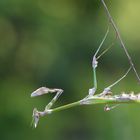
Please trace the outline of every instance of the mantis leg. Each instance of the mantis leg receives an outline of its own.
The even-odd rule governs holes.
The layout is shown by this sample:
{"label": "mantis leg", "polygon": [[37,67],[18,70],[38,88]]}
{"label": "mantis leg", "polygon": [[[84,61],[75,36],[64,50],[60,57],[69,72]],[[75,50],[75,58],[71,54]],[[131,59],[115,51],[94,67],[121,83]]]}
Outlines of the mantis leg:
{"label": "mantis leg", "polygon": [[45,111],[46,111],[52,107],[54,103],[55,103],[62,93],[64,91],[61,89],[52,89],[52,92],[57,92],[53,99],[51,100],[49,104],[45,107]]}
{"label": "mantis leg", "polygon": [[47,110],[51,108],[52,106],[57,100],[62,93],[64,91],[61,89],[52,89],[44,87],[42,87],[34,91],[31,95],[31,97],[42,96],[40,95],[51,93],[56,93],[56,95],[54,97],[45,108],[45,110]]}
{"label": "mantis leg", "polygon": [[104,89],[104,90],[100,95],[100,96],[104,96],[108,94],[111,90],[111,88],[117,84],[126,77],[130,70],[131,70],[132,66],[130,66],[130,67],[123,76],[116,81],[112,84]]}
{"label": "mantis leg", "polygon": [[51,93],[56,93],[56,95],[54,97],[48,104],[45,108],[45,110],[43,112],[39,111],[35,108],[34,107],[33,114],[33,119],[34,127],[36,128],[38,124],[39,120],[39,117],[42,116],[46,115],[47,114],[51,113],[51,109],[50,109],[57,100],[62,93],[64,91],[61,89],[52,89],[44,87],[42,87],[34,91],[31,95],[31,97],[42,96],[40,95]]}
{"label": "mantis leg", "polygon": [[107,105],[104,107],[104,111],[109,111],[115,108],[121,104],[116,104],[116,105],[109,107],[111,106]]}
{"label": "mantis leg", "polygon": [[98,48],[93,57],[92,63],[93,73],[93,83],[94,87],[90,89],[89,90],[89,95],[94,95],[95,91],[96,93],[97,87],[97,82],[96,73],[96,69],[98,64],[97,57],[96,57],[104,42],[109,32],[109,28],[108,28],[104,37]]}

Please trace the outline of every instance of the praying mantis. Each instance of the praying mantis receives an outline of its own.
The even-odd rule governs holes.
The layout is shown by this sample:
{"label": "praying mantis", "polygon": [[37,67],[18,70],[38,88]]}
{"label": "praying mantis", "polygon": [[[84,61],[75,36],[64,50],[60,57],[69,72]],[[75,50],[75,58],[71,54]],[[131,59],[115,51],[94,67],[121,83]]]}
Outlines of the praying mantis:
{"label": "praying mantis", "polygon": [[[58,88],[51,89],[46,87],[42,87],[32,92],[31,97],[41,96],[42,95],[52,93],[56,93],[56,94],[53,98],[46,106],[44,110],[45,111],[39,111],[35,108],[34,107],[33,113],[33,117],[34,127],[36,128],[38,124],[40,116],[41,117],[50,114],[54,112],[70,108],[76,106],[81,105],[100,104],[106,104],[105,109],[105,111],[108,111],[119,105],[121,103],[136,103],[134,102],[140,103],[140,94],[135,95],[134,93],[130,93],[130,94],[123,93],[120,95],[112,95],[111,90],[111,89],[127,76],[131,69],[133,69],[135,73],[138,80],[139,80],[139,77],[136,71],[133,63],[123,43],[118,30],[112,18],[104,1],[105,0],[101,0],[102,3],[107,13],[109,21],[113,27],[116,33],[116,39],[117,37],[120,41],[120,43],[124,49],[124,52],[125,50],[127,56],[130,63],[130,66],[126,72],[117,80],[112,84],[105,88],[104,89],[101,93],[97,94],[96,94],[98,86],[97,81],[97,77],[96,73],[98,65],[98,61],[100,57],[108,51],[112,46],[106,49],[99,55],[98,54],[102,47],[108,35],[109,31],[109,26],[99,46],[93,56],[92,62],[93,78],[93,87],[89,89],[88,94],[87,96],[80,100],[72,103],[55,108],[51,108],[58,99],[63,92],[63,90],[61,89],[56,89]],[[108,104],[115,104],[115,106],[111,107],[108,106]]]}
{"label": "praying mantis", "polygon": [[[46,105],[45,110],[41,112],[39,111],[35,108],[33,111],[34,127],[38,127],[37,126],[39,119],[40,116],[44,116],[51,113],[56,111],[59,110],[65,109],[79,105],[89,104],[91,104],[86,102],[90,101],[88,100],[93,98],[96,92],[97,88],[97,80],[96,71],[98,64],[98,59],[96,58],[100,58],[97,55],[101,48],[109,32],[109,28],[108,28],[104,37],[101,43],[98,48],[93,57],[92,63],[93,75],[93,88],[89,89],[89,91],[88,96],[87,96],[81,100],[78,101],[73,103],[69,104],[53,109],[51,109],[54,104],[58,99],[63,92],[63,90],[61,89],[55,89],[57,88],[51,89],[46,87],[42,87],[38,89],[33,92],[32,91],[31,97],[41,96],[42,95],[50,93],[56,93],[56,94],[52,100]],[[111,94],[111,88],[112,88],[123,79],[127,76],[128,72],[130,71],[132,67],[130,65],[130,67],[124,75],[112,84],[104,89],[101,93],[95,96],[96,97],[100,98],[105,97],[110,94]],[[110,107],[106,106],[106,110],[109,110],[115,107]]]}

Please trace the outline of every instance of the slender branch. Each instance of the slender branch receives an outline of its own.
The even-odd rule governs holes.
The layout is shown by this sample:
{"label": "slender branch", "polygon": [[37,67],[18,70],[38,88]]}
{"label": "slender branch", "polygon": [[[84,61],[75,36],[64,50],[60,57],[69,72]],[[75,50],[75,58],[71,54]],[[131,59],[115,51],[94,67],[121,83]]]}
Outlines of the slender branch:
{"label": "slender branch", "polygon": [[78,106],[83,105],[88,105],[103,104],[123,104],[136,103],[140,103],[140,94],[134,94],[133,92],[131,93],[123,93],[119,95],[112,95],[114,96],[110,95],[100,96],[100,94],[92,96],[89,96],[87,99],[87,97],[81,100],[68,104],[52,109],[49,110],[43,113],[44,112],[40,112],[40,116],[42,116],[56,112],[64,110]]}
{"label": "slender branch", "polygon": [[134,95],[134,93],[127,94],[123,93],[124,94],[118,95],[110,96],[112,95],[103,96],[95,95],[84,99],[73,103],[69,104],[56,108],[52,109],[52,112],[60,111],[63,110],[77,106],[82,105],[86,105],[101,104],[121,104],[119,103],[123,104],[128,103],[126,104],[131,103],[140,103],[140,94]]}
{"label": "slender branch", "polygon": [[[51,110],[49,106],[49,108],[45,108],[44,111],[39,111],[35,108],[34,107],[32,118],[33,116],[33,126],[36,128],[38,124],[40,117],[42,117],[52,113],[68,109],[74,107],[82,105],[87,105],[104,104],[115,104],[136,103],[140,103],[140,94],[135,95],[134,93],[130,93],[126,94],[127,93],[123,93],[120,95],[113,95],[107,94],[103,95],[100,93],[101,94],[91,95],[87,96],[81,100],[68,104],[64,105],[61,106],[56,108],[51,108]],[[39,96],[46,93],[47,92],[46,94],[51,93],[57,92],[57,95],[59,91],[64,91],[60,89],[51,89],[43,87],[42,87],[38,89],[31,94],[33,96],[31,97]],[[106,106],[105,107],[105,111],[108,111],[119,105],[116,105],[112,107]],[[47,106],[51,103],[53,102],[51,101]]]}
{"label": "slender branch", "polygon": [[76,101],[78,102],[75,102],[65,105],[55,108],[50,111],[55,112],[56,112],[67,109],[81,105],[80,101]]}
{"label": "slender branch", "polygon": [[114,29],[119,40],[120,40],[120,44],[122,48],[123,48],[126,55],[129,61],[130,65],[131,65],[136,76],[139,82],[140,85],[140,78],[137,72],[133,62],[130,55],[129,54],[122,39],[118,29],[109,11],[104,1],[105,0],[101,0],[101,1],[103,5],[108,18],[110,23]]}
{"label": "slender branch", "polygon": [[100,94],[98,95],[93,96],[83,100],[81,100],[81,104],[87,105],[98,104],[113,104],[128,103],[140,103],[140,94],[135,95],[133,92],[129,94],[123,93],[119,95],[113,95],[115,96],[110,95],[100,96]]}

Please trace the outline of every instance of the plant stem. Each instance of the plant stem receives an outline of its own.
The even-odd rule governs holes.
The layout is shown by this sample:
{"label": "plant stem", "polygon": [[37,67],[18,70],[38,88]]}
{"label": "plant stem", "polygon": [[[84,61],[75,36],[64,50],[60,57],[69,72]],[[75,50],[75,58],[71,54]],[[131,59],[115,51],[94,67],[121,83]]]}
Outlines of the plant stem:
{"label": "plant stem", "polygon": [[80,102],[81,101],[76,101],[78,102],[75,102],[65,105],[52,109],[51,112],[55,112],[63,110],[77,106],[81,105]]}
{"label": "plant stem", "polygon": [[102,97],[96,96],[91,97],[88,99],[84,101],[83,100],[83,104],[91,105],[94,104],[113,104],[128,103],[126,104],[131,103],[140,103],[140,99],[135,96],[134,98],[131,98],[131,94],[129,95],[130,94],[125,95],[127,94],[124,95],[128,97],[123,97],[123,95],[115,96],[106,96]]}
{"label": "plant stem", "polygon": [[97,95],[95,96],[84,98],[83,100],[78,100],[80,101],[75,102],[65,105],[52,109],[51,110],[52,113],[55,112],[67,109],[81,105],[88,105],[103,104],[123,104],[136,103],[140,103],[140,99],[139,95],[140,97],[139,93],[138,95],[128,94],[123,94],[121,95],[109,96],[105,96],[101,97]]}
{"label": "plant stem", "polygon": [[[128,94],[124,93],[120,95],[113,95],[115,96],[110,95],[100,96],[102,94],[94,95],[90,96],[92,95],[87,96],[83,99],[69,104],[65,105],[52,109],[46,109],[43,111],[39,111],[35,108],[33,111],[33,115],[34,127],[36,128],[39,121],[39,118],[52,113],[55,112],[56,112],[68,109],[74,107],[82,105],[91,105],[100,104],[104,104],[106,105],[104,109],[106,111],[108,111],[114,108],[120,104],[124,104],[125,102],[125,104],[134,103],[140,103],[140,94],[137,94],[137,95],[133,93]],[[111,107],[108,106],[108,104],[116,104],[115,106]]]}
{"label": "plant stem", "polygon": [[109,20],[109,21],[113,27],[119,40],[120,40],[121,47],[123,48],[126,55],[129,61],[130,65],[131,65],[136,76],[139,82],[140,85],[140,78],[137,72],[133,62],[128,52],[122,39],[118,29],[109,11],[104,1],[105,0],[101,0],[102,3],[104,7],[106,13]]}

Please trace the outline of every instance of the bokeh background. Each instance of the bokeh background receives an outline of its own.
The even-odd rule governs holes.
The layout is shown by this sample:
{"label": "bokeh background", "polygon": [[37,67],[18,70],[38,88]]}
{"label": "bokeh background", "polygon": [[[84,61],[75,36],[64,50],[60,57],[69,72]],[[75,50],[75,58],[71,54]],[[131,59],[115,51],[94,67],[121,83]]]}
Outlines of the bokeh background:
{"label": "bokeh background", "polygon": [[[36,98],[30,98],[31,92],[42,86],[46,86],[52,88],[61,88],[65,91],[56,104],[55,107],[63,105],[81,99],[88,94],[88,89],[93,86],[92,71],[91,62],[93,54],[98,47],[107,29],[108,23],[103,7],[100,0],[0,0],[0,134],[1,140],[61,140],[121,140],[140,140],[140,131],[140,105],[122,105],[109,112],[104,112],[103,105],[99,105],[78,107],[52,114],[40,120],[38,128],[34,129],[30,126],[32,117],[32,111],[35,106],[41,111],[53,96],[49,95]],[[125,43],[132,57],[138,72],[140,73],[140,34],[140,0],[116,0],[106,1],[109,9],[118,26]],[[124,52],[116,41],[114,46],[99,60],[99,65],[97,74],[98,78],[98,92],[102,91],[104,87],[106,87],[123,75],[128,68],[129,64]],[[127,77],[112,89],[114,94],[118,94],[125,90],[127,92],[132,91],[139,92],[140,88],[132,70]],[[102,49],[103,50],[108,47],[114,39],[115,35],[111,28],[109,35]]]}

